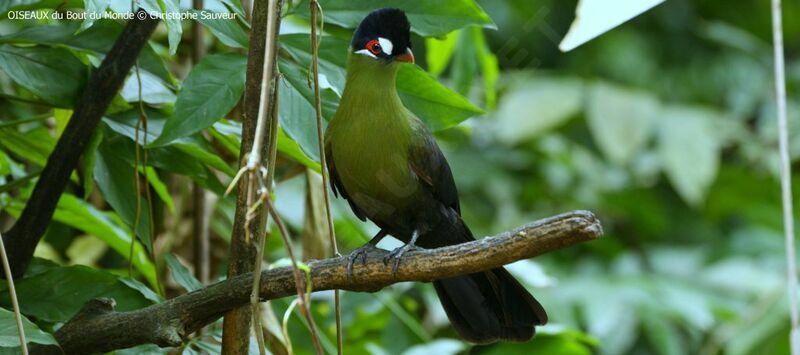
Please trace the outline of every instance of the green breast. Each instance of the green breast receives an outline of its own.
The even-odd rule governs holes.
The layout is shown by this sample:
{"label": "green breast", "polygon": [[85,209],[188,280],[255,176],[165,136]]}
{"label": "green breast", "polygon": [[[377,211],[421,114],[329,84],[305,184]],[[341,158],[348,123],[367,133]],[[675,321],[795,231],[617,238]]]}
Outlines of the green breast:
{"label": "green breast", "polygon": [[[419,185],[408,164],[408,154],[414,117],[404,108],[395,90],[394,77],[397,68],[380,63],[363,63],[357,66],[362,69],[354,75],[348,69],[348,81],[336,114],[329,124],[326,139],[340,181],[354,203],[373,220],[390,220],[410,206],[419,190]],[[361,60],[357,54],[349,61]]]}

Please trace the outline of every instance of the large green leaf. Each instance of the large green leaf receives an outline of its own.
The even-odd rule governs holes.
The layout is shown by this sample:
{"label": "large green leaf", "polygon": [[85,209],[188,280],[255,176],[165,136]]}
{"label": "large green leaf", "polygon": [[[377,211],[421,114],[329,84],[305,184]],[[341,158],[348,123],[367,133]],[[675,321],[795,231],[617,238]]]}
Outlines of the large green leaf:
{"label": "large green leaf", "polygon": [[170,269],[173,279],[188,292],[194,291],[202,288],[202,284],[191,273],[173,254],[167,254],[163,257]]}
{"label": "large green leaf", "polygon": [[[19,347],[20,343],[18,335],[18,330],[14,314],[12,311],[0,307],[0,347]],[[36,326],[37,325],[22,316],[23,329],[28,343],[34,343],[46,345],[53,345],[58,343],[51,334],[43,331]]]}
{"label": "large green leaf", "polygon": [[[355,28],[368,13],[377,9],[387,7],[399,8],[405,11],[412,25],[412,31],[422,36],[432,36],[443,35],[457,29],[470,25],[479,25],[494,28],[494,24],[489,16],[472,0],[448,0],[426,1],[392,0],[321,0],[319,2],[324,11],[325,21],[348,28]],[[296,6],[300,14],[308,17],[309,11],[308,1],[304,0]]]}
{"label": "large green leaf", "polygon": [[[307,71],[291,63],[280,61],[280,69],[285,80],[281,80],[279,88],[280,99],[279,114],[280,124],[285,133],[299,144],[305,153],[315,161],[319,161],[319,149],[316,125],[316,115],[314,105],[314,95],[307,81]],[[334,105],[338,100],[337,96],[331,89],[321,91],[323,117],[328,120],[332,117],[335,111]]]}
{"label": "large green leaf", "polygon": [[97,151],[96,161],[93,175],[98,187],[109,204],[125,222],[129,226],[136,226],[137,235],[142,241],[148,251],[152,251],[152,238],[150,218],[150,208],[144,195],[136,191],[136,181],[138,177],[134,172],[134,167],[121,157],[130,152],[121,151],[119,145],[102,144]]}
{"label": "large green leaf", "polygon": [[438,76],[444,72],[450,62],[454,52],[459,33],[457,30],[442,37],[436,38],[426,38],[425,43],[425,50],[427,69],[434,76]]}
{"label": "large green leaf", "polygon": [[213,35],[217,37],[222,43],[230,47],[239,48],[247,48],[249,44],[249,39],[247,33],[237,21],[233,20],[225,20],[212,17],[220,14],[204,10],[191,10],[191,12],[197,16],[197,21],[199,22],[209,29]]}
{"label": "large green leaf", "polygon": [[[84,266],[54,267],[45,271],[17,281],[16,289],[22,313],[46,322],[63,322],[73,316],[87,301],[99,297],[113,298],[117,305],[116,309],[120,311],[127,311],[142,308],[152,304],[143,294],[120,281],[119,277],[108,272]],[[5,306],[10,303],[8,293],[4,290],[0,296],[0,304]]]}
{"label": "large green leaf", "polygon": [[404,104],[428,126],[431,130],[436,131],[452,127],[473,116],[484,114],[483,110],[471,103],[467,99],[446,87],[429,74],[416,65],[403,65],[398,73],[397,82],[397,90]]}
{"label": "large green leaf", "polygon": [[161,134],[151,146],[161,146],[171,142],[176,139],[194,134],[210,126],[215,122],[224,117],[237,103],[243,92],[245,79],[246,59],[243,55],[233,54],[216,54],[207,56],[193,69],[184,83],[176,101],[174,113],[167,121]]}
{"label": "large green leaf", "polygon": [[716,176],[720,159],[720,152],[722,141],[720,125],[722,122],[720,113],[708,109],[688,107],[668,106],[663,109],[658,118],[659,126],[659,151],[666,174],[677,191],[686,202],[697,207],[701,203],[706,192]]}
{"label": "large green leaf", "polygon": [[621,164],[629,162],[644,146],[653,135],[659,108],[659,102],[653,97],[645,93],[628,90],[602,83],[598,83],[591,86],[588,91],[587,114],[588,124],[593,136],[599,147],[611,161]]}
{"label": "large green leaf", "polygon": [[513,144],[541,135],[562,124],[580,112],[584,101],[583,84],[580,80],[565,78],[550,78],[542,76],[533,77],[520,75],[520,80],[516,81],[509,85],[506,93],[499,102],[497,110],[494,114],[497,120],[494,128],[502,142]]}
{"label": "large green leaf", "polygon": [[0,69],[6,73],[14,81],[49,103],[59,107],[72,107],[86,81],[87,75],[87,68],[74,56],[67,50],[59,48],[33,47],[20,48],[9,45],[0,45]]}

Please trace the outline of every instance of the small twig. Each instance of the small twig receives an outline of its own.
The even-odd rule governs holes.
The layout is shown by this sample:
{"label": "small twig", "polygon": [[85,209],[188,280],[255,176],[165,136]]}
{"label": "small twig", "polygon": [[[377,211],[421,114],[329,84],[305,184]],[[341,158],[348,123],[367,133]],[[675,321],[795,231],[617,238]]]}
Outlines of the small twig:
{"label": "small twig", "polygon": [[22,321],[22,317],[19,306],[14,283],[4,244],[2,240],[2,235],[0,235],[0,257],[2,260],[6,279],[8,284],[9,292],[17,327],[22,355],[28,355],[27,343]]}
{"label": "small twig", "polygon": [[320,355],[324,354],[317,332],[315,323],[308,304],[303,286],[305,283],[297,266],[297,262],[292,249],[288,230],[275,209],[268,195],[264,202],[270,214],[278,227],[280,233],[287,250],[287,253],[291,261],[291,266],[294,277],[301,311],[307,320],[313,343],[317,354]]}
{"label": "small twig", "polygon": [[[207,284],[210,279],[210,262],[209,258],[210,250],[209,215],[207,207],[210,207],[205,195],[204,189],[196,182],[192,182],[193,218],[193,230],[195,235],[195,239],[193,245],[193,260],[195,268],[195,274],[198,280],[203,284]],[[202,25],[197,21],[192,21],[192,65],[199,63],[205,53],[203,30]],[[202,10],[204,6],[204,0],[192,0],[192,7],[197,10]]]}
{"label": "small twig", "polygon": [[[313,85],[315,101],[316,124],[321,168],[323,197],[324,200],[328,233],[335,257],[340,256],[331,212],[330,199],[328,191],[329,175],[327,170],[324,140],[324,135],[322,125],[322,114],[319,75],[318,54],[320,38],[317,33],[317,12],[319,9],[321,22],[320,29],[320,37],[323,32],[324,24],[324,15],[320,4],[315,0],[310,0],[311,24],[311,45],[312,57],[311,70],[313,78]],[[337,342],[337,355],[343,355],[343,336],[341,320],[341,296],[339,290],[334,290],[335,318]]]}
{"label": "small twig", "polygon": [[795,245],[794,224],[791,178],[786,98],[784,53],[783,44],[781,0],[772,0],[772,22],[775,74],[775,91],[778,116],[779,144],[781,167],[781,181],[785,245],[787,261],[787,291],[789,296],[791,329],[790,338],[791,354],[800,355],[800,330],[798,326],[799,318],[797,301],[798,297],[798,287]]}
{"label": "small twig", "polygon": [[[148,130],[148,117],[145,108],[143,98],[143,90],[139,63],[137,59],[135,66],[135,72],[138,88],[138,102],[139,118],[136,125],[135,132],[135,142],[134,146],[135,154],[134,168],[133,175],[135,184],[136,206],[135,218],[134,219],[129,262],[129,276],[131,276],[134,255],[133,255],[141,212],[141,205],[139,167],[141,166],[145,174],[146,183],[144,188],[148,211],[148,232],[150,236],[150,258],[153,260],[154,266],[158,271],[158,262],[155,255],[155,238],[154,217],[152,197],[149,186],[149,179],[147,170],[148,162],[148,155],[146,150]],[[155,279],[157,291],[163,295],[163,289],[156,272]],[[141,147],[139,144],[139,129],[143,130],[143,141]]]}
{"label": "small twig", "polygon": [[[279,92],[276,85],[274,85],[271,101],[272,105],[271,111],[269,115],[270,125],[269,139],[270,145],[268,149],[269,158],[262,188],[262,199],[269,199],[271,194],[272,180],[272,174],[274,173],[275,165],[274,152],[277,148],[277,138],[276,131],[278,122]],[[253,311],[253,325],[255,332],[260,354],[265,355],[266,350],[266,346],[263,335],[261,323],[261,316],[258,292],[260,281],[260,277],[253,277],[253,281],[250,300]],[[257,238],[256,249],[257,251],[253,271],[254,275],[260,274],[262,269],[264,246],[267,235],[267,233],[261,233]],[[251,230],[249,224],[255,214],[257,207],[261,205],[261,199],[255,203],[248,201],[250,207],[247,213],[245,230],[248,235]],[[250,185],[247,198],[251,198],[250,193],[256,191],[256,186]],[[253,173],[248,181],[255,182],[257,177]],[[262,96],[262,102],[267,98]],[[268,223],[265,219],[264,224]]]}

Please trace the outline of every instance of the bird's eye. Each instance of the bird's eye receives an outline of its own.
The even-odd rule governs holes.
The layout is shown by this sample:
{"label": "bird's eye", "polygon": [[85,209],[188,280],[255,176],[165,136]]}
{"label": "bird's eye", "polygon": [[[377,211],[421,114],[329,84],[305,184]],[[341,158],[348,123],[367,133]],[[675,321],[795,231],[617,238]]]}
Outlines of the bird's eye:
{"label": "bird's eye", "polygon": [[366,44],[365,48],[375,55],[378,55],[382,53],[382,48],[378,40],[371,40]]}

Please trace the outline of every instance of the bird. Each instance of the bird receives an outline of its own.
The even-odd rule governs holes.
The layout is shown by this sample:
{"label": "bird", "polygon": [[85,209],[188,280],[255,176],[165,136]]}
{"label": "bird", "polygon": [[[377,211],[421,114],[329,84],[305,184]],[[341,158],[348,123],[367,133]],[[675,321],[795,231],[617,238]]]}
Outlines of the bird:
{"label": "bird", "polygon": [[[404,106],[398,94],[395,81],[401,65],[414,65],[415,58],[411,49],[410,22],[402,9],[384,8],[369,13],[358,26],[353,35],[347,60],[345,84],[337,110],[327,127],[324,140],[326,164],[333,193],[346,199],[354,214],[363,221],[370,220],[381,229],[368,243],[352,252],[348,257],[347,273],[351,277],[353,264],[360,256],[365,263],[367,253],[388,234],[406,244],[387,253],[383,263],[394,261],[393,269],[395,273],[404,253],[417,247],[434,248],[474,241],[474,236],[462,218],[458,194],[450,167],[434,138],[423,122]],[[452,326],[462,338],[473,343],[484,344],[500,341],[529,341],[535,333],[535,327],[547,323],[547,315],[542,305],[505,269],[500,267],[487,271],[432,281],[433,285]]]}

